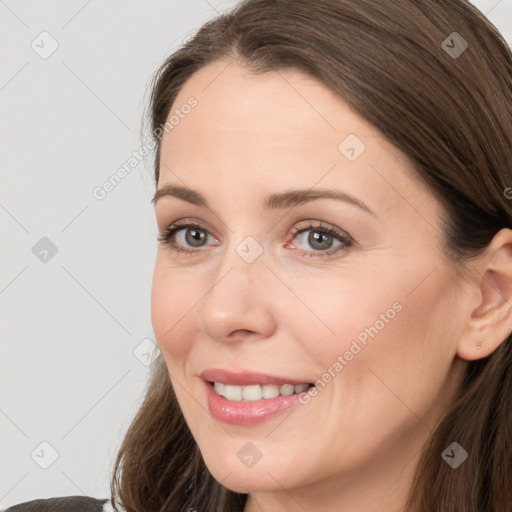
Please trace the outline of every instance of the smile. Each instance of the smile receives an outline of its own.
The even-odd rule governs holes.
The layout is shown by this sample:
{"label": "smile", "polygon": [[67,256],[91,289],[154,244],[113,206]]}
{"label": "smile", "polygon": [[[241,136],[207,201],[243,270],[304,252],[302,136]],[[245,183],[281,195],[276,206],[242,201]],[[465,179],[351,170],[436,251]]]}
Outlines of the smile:
{"label": "smile", "polygon": [[313,384],[298,384],[300,385],[286,384],[282,385],[270,384],[258,385],[258,384],[242,386],[236,385],[232,385],[219,382],[213,382],[214,391],[219,395],[231,401],[256,401],[264,399],[271,399],[280,396],[289,396],[300,393],[313,386]]}

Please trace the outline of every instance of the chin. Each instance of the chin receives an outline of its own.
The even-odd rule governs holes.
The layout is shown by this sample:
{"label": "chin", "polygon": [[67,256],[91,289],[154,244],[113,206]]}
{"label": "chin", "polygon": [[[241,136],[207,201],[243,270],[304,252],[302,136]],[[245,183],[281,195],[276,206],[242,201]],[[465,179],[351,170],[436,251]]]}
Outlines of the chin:
{"label": "chin", "polygon": [[234,492],[239,493],[245,493],[257,491],[282,491],[283,487],[289,489],[303,485],[303,482],[298,482],[296,478],[294,479],[291,474],[292,469],[278,468],[274,465],[264,464],[261,458],[253,467],[246,467],[242,462],[236,463],[220,463],[217,457],[214,462],[209,461],[205,459],[206,465],[214,478],[225,487]]}

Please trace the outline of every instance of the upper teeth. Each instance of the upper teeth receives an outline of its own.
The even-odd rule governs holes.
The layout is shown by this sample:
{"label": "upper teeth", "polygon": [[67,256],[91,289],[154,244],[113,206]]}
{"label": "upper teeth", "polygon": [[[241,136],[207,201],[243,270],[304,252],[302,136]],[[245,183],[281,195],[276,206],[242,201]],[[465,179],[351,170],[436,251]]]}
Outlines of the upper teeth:
{"label": "upper teeth", "polygon": [[300,393],[308,389],[309,385],[307,384],[294,385],[290,384],[285,384],[281,386],[271,384],[263,385],[251,385],[243,386],[231,385],[218,382],[214,382],[214,388],[215,392],[229,400],[238,401],[244,400],[251,401],[274,398],[280,395],[289,396],[295,393]]}

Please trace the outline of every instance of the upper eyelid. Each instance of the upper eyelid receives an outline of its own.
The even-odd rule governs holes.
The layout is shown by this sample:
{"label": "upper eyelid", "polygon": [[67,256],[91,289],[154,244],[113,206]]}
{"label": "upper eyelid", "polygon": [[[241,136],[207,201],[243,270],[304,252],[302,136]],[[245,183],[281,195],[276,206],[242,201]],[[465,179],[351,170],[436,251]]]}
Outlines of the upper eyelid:
{"label": "upper eyelid", "polygon": [[[333,230],[339,232],[339,234],[349,236],[344,230],[324,221],[315,219],[307,219],[309,220],[298,221],[293,224],[291,231],[296,232],[305,229],[312,229],[310,228]],[[197,227],[216,237],[212,231],[214,230],[207,225],[205,226],[203,222],[192,219],[185,218],[163,225],[163,231],[173,228]]]}
{"label": "upper eyelid", "polygon": [[[329,224],[326,225],[325,221],[308,219],[308,220],[296,222],[290,231],[292,237],[294,237],[300,233],[306,231],[314,230],[323,231],[331,231],[330,236],[337,236],[341,241],[348,242],[354,243],[353,237],[345,231],[333,225]],[[169,230],[173,230],[172,237],[173,237],[180,231],[192,227],[196,227],[204,231],[215,240],[218,241],[218,237],[214,234],[212,232],[210,228],[206,227],[200,222],[196,220],[184,218],[173,222],[164,227],[163,232],[164,236]]]}
{"label": "upper eyelid", "polygon": [[170,229],[174,229],[174,234],[183,229],[191,228],[192,227],[196,227],[204,231],[216,240],[218,240],[217,236],[212,233],[212,229],[204,225],[200,222],[184,218],[186,219],[181,219],[170,224],[164,227],[163,231],[166,232]]}
{"label": "upper eyelid", "polygon": [[[292,232],[295,233],[306,230],[317,229],[320,231],[324,230],[328,231],[332,231],[338,234],[340,237],[343,236],[350,239],[350,235],[344,230],[333,225],[329,224],[324,221],[314,220],[308,220],[306,221],[301,221],[295,224],[292,229]],[[302,222],[304,225],[298,227]]]}

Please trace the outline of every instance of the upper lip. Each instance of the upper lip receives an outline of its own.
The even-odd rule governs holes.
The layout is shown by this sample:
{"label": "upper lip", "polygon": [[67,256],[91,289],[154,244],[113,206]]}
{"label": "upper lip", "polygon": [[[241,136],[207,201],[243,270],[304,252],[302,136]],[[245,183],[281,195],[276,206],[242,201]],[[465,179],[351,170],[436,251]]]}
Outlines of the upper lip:
{"label": "upper lip", "polygon": [[246,371],[235,373],[220,369],[207,369],[200,374],[200,377],[208,381],[241,386],[259,384],[280,384],[278,385],[290,384],[297,385],[310,383],[308,380],[299,380],[287,377],[283,377],[254,372]]}

